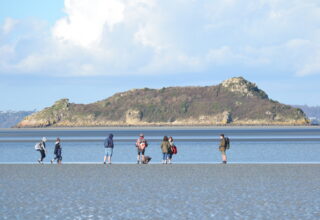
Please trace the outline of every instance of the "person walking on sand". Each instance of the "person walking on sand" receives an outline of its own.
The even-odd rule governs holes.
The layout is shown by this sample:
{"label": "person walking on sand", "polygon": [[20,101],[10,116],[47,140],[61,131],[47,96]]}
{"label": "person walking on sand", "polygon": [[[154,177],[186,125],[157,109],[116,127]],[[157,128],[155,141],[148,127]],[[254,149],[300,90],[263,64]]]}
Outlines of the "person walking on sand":
{"label": "person walking on sand", "polygon": [[147,141],[144,137],[144,134],[141,133],[140,136],[136,142],[135,147],[136,145],[137,151],[137,164],[142,164],[143,160],[144,162],[145,160],[144,156],[146,147],[148,147],[148,145]]}
{"label": "person walking on sand", "polygon": [[60,142],[60,138],[57,138],[55,143],[55,147],[54,152],[55,156],[54,159],[51,160],[51,165],[56,159],[57,161],[58,162],[56,163],[61,164],[62,160],[62,150]]}
{"label": "person walking on sand", "polygon": [[106,164],[106,160],[108,160],[108,164],[111,164],[111,160],[113,153],[114,144],[113,139],[113,134],[109,134],[109,137],[105,139],[104,144],[105,149],[104,164]]}
{"label": "person walking on sand", "polygon": [[40,156],[41,156],[39,160],[38,158],[38,163],[43,164],[43,161],[46,156],[46,144],[47,138],[45,137],[43,137],[41,141],[39,141],[41,142],[37,144],[38,148],[39,153],[40,151]]}
{"label": "person walking on sand", "polygon": [[163,162],[163,164],[167,164],[168,162],[168,154],[171,148],[168,137],[166,136],[165,135],[161,144],[161,148],[163,156],[162,164]]}
{"label": "person walking on sand", "polygon": [[220,138],[219,151],[221,152],[222,162],[223,164],[227,164],[227,159],[226,152],[227,144],[226,139],[223,133],[222,135],[221,133]]}

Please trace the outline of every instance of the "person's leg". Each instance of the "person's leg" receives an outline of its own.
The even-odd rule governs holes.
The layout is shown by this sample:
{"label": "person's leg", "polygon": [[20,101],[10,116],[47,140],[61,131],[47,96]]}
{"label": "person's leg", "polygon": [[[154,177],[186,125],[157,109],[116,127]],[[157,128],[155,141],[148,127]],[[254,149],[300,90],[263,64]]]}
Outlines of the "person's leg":
{"label": "person's leg", "polygon": [[227,161],[226,152],[224,151],[221,152],[222,156],[222,161],[223,163],[227,163]]}
{"label": "person's leg", "polygon": [[111,164],[111,159],[113,152],[113,148],[109,148],[108,157],[108,163]]}
{"label": "person's leg", "polygon": [[224,160],[225,162],[223,163],[227,163],[227,156],[225,151],[224,156]]}
{"label": "person's leg", "polygon": [[51,158],[51,162],[50,160],[51,164],[57,159],[57,155],[55,155],[55,156],[52,160]]}
{"label": "person's leg", "polygon": [[42,150],[40,150],[41,157],[40,158],[40,162],[42,162],[44,157],[44,151]]}
{"label": "person's leg", "polygon": [[59,153],[57,154],[55,159],[57,160],[57,164],[60,164],[62,159],[61,153],[60,155]]}
{"label": "person's leg", "polygon": [[166,153],[163,153],[163,158],[162,163],[165,164],[166,163],[166,159],[167,159]]}
{"label": "person's leg", "polygon": [[171,164],[172,158],[172,154],[168,154],[168,163]]}
{"label": "person's leg", "polygon": [[60,153],[58,160],[58,164],[61,164],[62,162],[62,155]]}
{"label": "person's leg", "polygon": [[57,154],[56,155],[53,160],[53,161],[57,160],[57,163],[60,157],[59,153]]}
{"label": "person's leg", "polygon": [[41,163],[42,163],[45,157],[45,151],[44,150],[40,150],[41,156],[41,160],[40,158]]}
{"label": "person's leg", "polygon": [[140,162],[140,157],[141,151],[140,153],[139,149],[137,149],[137,154],[138,152],[137,157],[137,164],[141,163]]}
{"label": "person's leg", "polygon": [[140,163],[143,163],[141,162],[145,160],[144,156],[145,152],[145,149],[143,149],[141,153]]}
{"label": "person's leg", "polygon": [[106,163],[107,157],[108,151],[107,153],[107,148],[105,148],[104,162],[105,165]]}
{"label": "person's leg", "polygon": [[38,150],[40,154],[40,158],[38,159],[38,163],[41,163],[41,159],[42,155],[41,150]]}
{"label": "person's leg", "polygon": [[60,164],[62,163],[62,151],[60,148],[58,151],[57,159],[57,163]]}

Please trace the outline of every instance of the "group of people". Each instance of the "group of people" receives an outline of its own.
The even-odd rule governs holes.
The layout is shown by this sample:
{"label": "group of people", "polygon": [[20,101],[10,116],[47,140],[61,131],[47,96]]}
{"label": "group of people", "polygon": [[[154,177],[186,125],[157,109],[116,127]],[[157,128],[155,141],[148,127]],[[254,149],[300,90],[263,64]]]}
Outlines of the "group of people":
{"label": "group of people", "polygon": [[[43,161],[46,156],[47,152],[46,146],[47,138],[45,137],[43,137],[41,141],[35,145],[35,149],[40,152],[40,158],[38,159],[38,163],[43,164]],[[60,143],[60,138],[57,138],[55,144],[54,155],[56,156],[49,162],[54,163],[52,162],[57,161],[58,164],[61,164],[62,160],[62,149]]]}
{"label": "group of people", "polygon": [[[171,137],[164,136],[162,142],[160,146],[162,153],[162,164],[171,164],[172,162],[173,155],[177,153],[177,147],[175,146],[173,138]],[[137,164],[145,164],[149,163],[152,158],[145,155],[145,151],[148,146],[148,143],[143,134],[141,133],[135,144],[137,151]],[[103,164],[111,164],[112,155],[113,155],[114,144],[113,140],[114,134],[109,134],[108,138],[105,139],[104,144],[105,151],[104,160]],[[220,137],[219,151],[221,152],[222,162],[224,164],[228,163],[227,162],[226,150],[230,148],[230,142],[229,138],[225,137],[224,134],[221,134]],[[47,138],[43,137],[41,141],[35,145],[35,149],[40,152],[40,159],[38,159],[38,163],[42,164],[47,152],[46,147]],[[54,153],[54,158],[49,162],[53,163],[55,160],[60,165],[62,161],[62,150],[60,142],[60,138],[56,138]]]}
{"label": "group of people", "polygon": [[[165,164],[170,164],[172,161],[173,154],[177,154],[177,148],[174,144],[173,139],[172,137],[168,138],[169,137],[165,136],[161,145],[161,149],[163,154],[163,158],[162,163]],[[152,158],[150,156],[146,156],[145,153],[146,148],[148,147],[148,143],[144,136],[145,135],[141,133],[135,144],[135,146],[137,150],[137,164],[145,164],[149,163]],[[114,145],[113,140],[113,134],[109,134],[109,137],[105,139],[104,143],[105,151],[104,160],[104,164],[111,164],[111,157],[112,159]]]}
{"label": "group of people", "polygon": [[177,148],[174,144],[173,138],[171,137],[164,136],[163,140],[161,144],[161,148],[163,156],[162,163],[165,164],[171,164],[173,155],[177,153]]}

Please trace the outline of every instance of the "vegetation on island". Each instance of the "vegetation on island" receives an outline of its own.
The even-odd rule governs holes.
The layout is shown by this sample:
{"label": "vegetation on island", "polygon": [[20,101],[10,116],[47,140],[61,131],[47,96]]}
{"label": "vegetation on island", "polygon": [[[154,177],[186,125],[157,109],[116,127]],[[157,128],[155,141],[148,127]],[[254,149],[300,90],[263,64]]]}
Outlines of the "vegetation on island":
{"label": "vegetation on island", "polygon": [[218,125],[305,125],[309,123],[308,119],[301,109],[286,105],[270,99],[266,93],[258,88],[256,84],[250,82],[241,77],[236,77],[223,81],[220,85],[200,87],[199,86],[181,87],[170,87],[159,89],[152,89],[148,88],[136,89],[116,94],[106,99],[89,104],[80,104],[70,103],[68,99],[62,99],[56,102],[53,106],[46,108],[27,117],[16,125],[19,127],[46,127],[51,126],[62,127],[85,126],[170,126],[178,125],[185,126]]}

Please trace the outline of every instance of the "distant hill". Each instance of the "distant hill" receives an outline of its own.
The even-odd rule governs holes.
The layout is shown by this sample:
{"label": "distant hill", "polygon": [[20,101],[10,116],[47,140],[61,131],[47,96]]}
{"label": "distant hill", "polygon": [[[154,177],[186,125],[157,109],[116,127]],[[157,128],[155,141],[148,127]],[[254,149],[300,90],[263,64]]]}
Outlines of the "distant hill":
{"label": "distant hill", "polygon": [[309,118],[315,118],[319,120],[320,120],[320,106],[315,106],[299,105],[294,105],[293,107],[299,108],[302,109]]}
{"label": "distant hill", "polygon": [[176,125],[187,126],[214,125],[307,125],[309,122],[302,110],[269,99],[267,94],[256,86],[256,84],[250,82],[241,77],[236,77],[224,81],[220,84],[215,86],[195,87],[171,87],[159,89],[134,89],[126,92],[118,93],[106,99],[89,104],[80,104],[70,103],[68,99],[63,99],[58,101],[52,106],[28,116],[17,125],[17,127],[42,127],[53,126],[57,127],[82,126],[172,126]]}
{"label": "distant hill", "polygon": [[29,115],[35,112],[33,111],[13,111],[1,112],[0,110],[0,128],[9,128],[14,126],[24,118]]}

